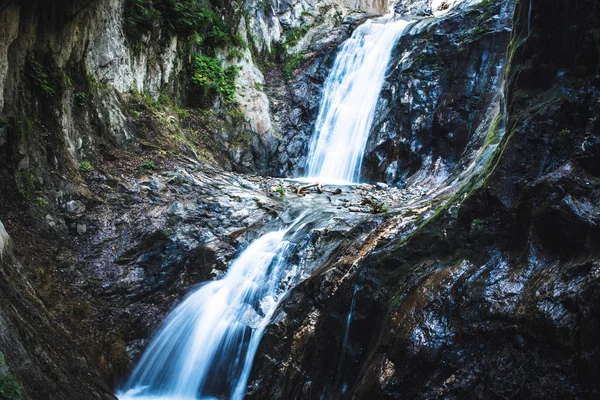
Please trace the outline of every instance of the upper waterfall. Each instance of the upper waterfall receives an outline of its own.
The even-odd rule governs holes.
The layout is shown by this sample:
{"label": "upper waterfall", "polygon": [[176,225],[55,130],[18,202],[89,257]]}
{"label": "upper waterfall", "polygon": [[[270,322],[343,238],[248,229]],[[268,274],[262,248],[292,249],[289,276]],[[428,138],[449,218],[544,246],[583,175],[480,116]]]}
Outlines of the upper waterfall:
{"label": "upper waterfall", "polygon": [[354,182],[358,180],[364,151],[374,116],[379,96],[394,46],[409,22],[404,20],[393,20],[394,14],[368,21],[357,28],[350,39],[345,42],[338,53],[332,69],[326,81],[307,160],[306,174],[308,178],[325,182]]}

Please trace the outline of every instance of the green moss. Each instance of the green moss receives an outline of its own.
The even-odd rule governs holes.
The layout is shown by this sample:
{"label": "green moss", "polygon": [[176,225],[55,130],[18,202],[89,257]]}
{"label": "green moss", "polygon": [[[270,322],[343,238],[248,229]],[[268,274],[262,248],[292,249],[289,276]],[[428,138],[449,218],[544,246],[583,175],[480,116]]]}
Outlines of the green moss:
{"label": "green moss", "polygon": [[560,136],[562,137],[566,137],[570,135],[571,133],[570,129],[566,128],[563,128],[559,133]]}
{"label": "green moss", "polygon": [[79,169],[82,173],[87,174],[91,173],[93,170],[93,168],[90,162],[88,161],[84,161],[78,164]]}
{"label": "green moss", "polygon": [[433,67],[437,65],[441,64],[442,61],[440,57],[430,53],[421,53],[416,57],[415,62],[420,65],[428,67]]}
{"label": "green moss", "polygon": [[44,208],[48,203],[46,199],[42,197],[37,197],[36,199],[36,203],[39,208]]}
{"label": "green moss", "polygon": [[158,168],[154,162],[150,160],[145,160],[140,164],[140,168],[143,169],[147,170],[151,170],[155,171],[159,169]]}
{"label": "green moss", "polygon": [[22,398],[23,390],[20,384],[15,378],[10,375],[0,375],[0,399],[5,400],[21,400]]}
{"label": "green moss", "polygon": [[306,54],[300,53],[302,54],[297,54],[291,55],[286,58],[285,69],[284,67],[285,76],[289,79],[292,75],[293,72],[298,68],[299,68],[306,58]]}
{"label": "green moss", "polygon": [[285,33],[286,39],[286,43],[288,47],[292,47],[296,46],[299,42],[308,32],[310,28],[309,26],[300,26],[292,28]]}
{"label": "green moss", "polygon": [[469,15],[476,20],[474,28],[467,33],[466,40],[471,41],[475,40],[491,30],[490,21],[491,18],[499,13],[501,5],[499,1],[495,0],[484,0],[474,6]]}

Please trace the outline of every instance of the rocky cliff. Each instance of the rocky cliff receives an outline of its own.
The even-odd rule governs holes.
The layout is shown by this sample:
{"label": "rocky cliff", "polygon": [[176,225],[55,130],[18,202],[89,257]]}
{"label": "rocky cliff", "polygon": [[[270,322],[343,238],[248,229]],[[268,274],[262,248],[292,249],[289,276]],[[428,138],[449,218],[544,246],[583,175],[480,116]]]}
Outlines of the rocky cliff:
{"label": "rocky cliff", "polygon": [[[246,398],[596,398],[599,394],[599,207],[598,67],[599,63],[598,5],[588,0],[571,5],[561,1],[398,0],[392,6],[412,23],[396,46],[368,144],[362,175],[366,181],[386,181],[396,187],[362,185],[344,190],[343,195],[297,197],[286,181],[258,176],[301,174],[324,82],[339,45],[363,21],[390,8],[385,0],[211,1],[196,9],[191,1],[182,8],[169,1],[116,0],[0,1],[0,228],[0,389],[27,399],[108,399],[128,375],[142,348],[168,312],[196,283],[220,277],[240,249],[264,232],[280,227],[303,209],[319,210],[326,226],[311,232],[308,248],[301,256],[314,273],[285,299],[258,352]],[[390,212],[373,215],[362,200],[366,196],[387,204]]]}
{"label": "rocky cliff", "polygon": [[[599,360],[598,331],[599,278],[598,173],[598,67],[599,43],[597,33],[598,5],[590,0],[573,7],[562,2],[533,1],[517,3],[504,76],[506,101],[505,131],[495,156],[484,172],[485,179],[466,189],[407,237],[404,233],[409,212],[373,231],[367,240],[372,251],[333,261],[325,271],[315,274],[292,293],[263,341],[262,349],[255,365],[253,398],[596,398],[600,390],[597,379]],[[429,132],[438,132],[428,138],[438,146],[446,147],[449,134],[466,128],[476,116],[451,105],[463,95],[457,92],[431,109],[436,116]],[[410,160],[410,153],[426,147],[409,146],[410,141],[385,137],[381,145],[408,146],[398,160]],[[400,108],[396,114],[384,113],[384,118],[410,119],[410,109]],[[436,63],[415,73],[417,87]],[[373,153],[374,162],[385,162],[386,147]],[[476,68],[486,80],[492,77],[483,63]],[[435,90],[421,91],[422,96],[438,96]],[[481,40],[483,55],[487,54],[485,34]],[[478,92],[476,79],[466,88]],[[482,91],[472,101],[486,101]],[[437,76],[451,74],[451,67]],[[410,87],[399,93],[413,94]],[[473,67],[463,66],[465,74]],[[448,41],[447,35],[436,40]]]}

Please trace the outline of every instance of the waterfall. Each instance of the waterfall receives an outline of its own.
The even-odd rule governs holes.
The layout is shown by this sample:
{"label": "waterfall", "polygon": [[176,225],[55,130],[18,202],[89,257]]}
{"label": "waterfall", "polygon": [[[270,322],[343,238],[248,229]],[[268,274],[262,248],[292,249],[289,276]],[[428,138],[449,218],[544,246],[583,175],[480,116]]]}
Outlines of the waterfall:
{"label": "waterfall", "polygon": [[338,53],[332,69],[326,81],[307,160],[306,175],[310,180],[332,183],[345,183],[358,181],[364,151],[374,116],[379,96],[394,46],[408,24],[406,20],[394,20],[392,14],[384,17],[368,21],[357,28],[350,39],[345,42]]}
{"label": "waterfall", "polygon": [[[300,235],[307,223],[300,217],[289,228],[266,234],[255,241],[234,261],[223,279],[206,283],[193,291],[173,310],[149,344],[125,386],[117,395],[120,400],[190,400],[224,398],[231,399],[243,399],[252,364],[260,340],[280,300],[302,278],[302,269],[288,262],[296,246],[287,237]],[[408,22],[387,16],[364,23],[341,48],[332,71],[326,83],[308,164],[309,175],[322,180],[354,181],[357,177],[365,146],[392,49]],[[342,355],[346,344],[354,303],[354,297],[347,320]]]}
{"label": "waterfall", "polygon": [[187,400],[220,398],[235,399],[243,398],[253,359],[262,335],[283,295],[297,282],[301,275],[300,268],[290,263],[289,258],[296,246],[286,238],[291,229],[298,234],[307,223],[300,224],[301,216],[287,229],[268,233],[256,240],[233,262],[224,278],[204,284],[195,290],[170,314],[148,346],[125,386],[116,396],[121,400],[148,400],[152,399]]}

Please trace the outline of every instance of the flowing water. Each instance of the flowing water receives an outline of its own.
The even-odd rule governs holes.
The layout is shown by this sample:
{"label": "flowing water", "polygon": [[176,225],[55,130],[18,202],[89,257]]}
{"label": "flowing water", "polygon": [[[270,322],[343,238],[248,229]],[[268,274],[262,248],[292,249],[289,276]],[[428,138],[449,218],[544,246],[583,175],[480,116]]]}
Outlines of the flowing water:
{"label": "flowing water", "polygon": [[287,229],[268,233],[256,240],[234,261],[223,279],[207,283],[195,290],[170,314],[144,353],[123,390],[116,394],[120,400],[137,399],[189,400],[218,398],[237,399],[243,398],[253,359],[263,333],[280,299],[301,278],[302,272],[298,266],[290,263],[289,258],[297,246],[288,237],[306,236],[306,216],[301,216]]}
{"label": "flowing water", "polygon": [[[338,386],[339,379],[341,378],[342,371],[344,364],[344,359],[348,345],[350,327],[353,315],[356,302],[356,298],[359,288],[355,285],[354,289],[350,308],[348,313],[346,317],[346,321],[344,335],[340,352],[340,355],[338,363],[338,368],[335,382],[334,387]],[[341,390],[342,394],[346,392],[347,388],[346,384],[343,384]]]}
{"label": "flowing water", "polygon": [[373,120],[377,103],[394,46],[408,24],[406,20],[394,20],[392,15],[368,21],[357,28],[350,39],[345,42],[338,53],[332,69],[326,81],[307,160],[307,179],[329,183],[357,182],[364,152]]}
{"label": "flowing water", "polygon": [[[302,228],[308,224],[304,215],[286,229],[268,233],[255,241],[233,262],[224,278],[207,283],[193,291],[167,318],[148,346],[125,386],[117,395],[120,400],[192,400],[222,398],[242,400],[259,342],[281,298],[302,278],[303,270],[289,261],[297,245],[289,238],[304,234]],[[324,89],[324,95],[309,158],[309,174],[323,181],[354,181],[357,176],[375,109],[393,46],[407,25],[407,21],[395,21],[389,16],[364,23],[342,47]],[[346,336],[352,316],[353,302],[347,321]]]}

